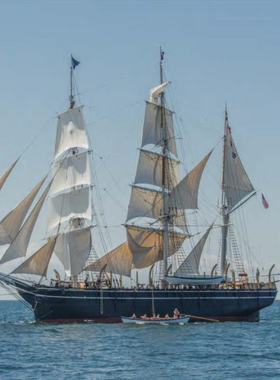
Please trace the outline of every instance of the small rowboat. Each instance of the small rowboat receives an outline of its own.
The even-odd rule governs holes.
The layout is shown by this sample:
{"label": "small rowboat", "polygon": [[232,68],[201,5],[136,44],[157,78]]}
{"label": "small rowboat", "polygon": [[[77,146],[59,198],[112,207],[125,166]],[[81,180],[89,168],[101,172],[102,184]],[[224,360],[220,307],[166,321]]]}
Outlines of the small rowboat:
{"label": "small rowboat", "polygon": [[140,325],[147,324],[159,324],[163,325],[170,324],[177,324],[182,325],[188,323],[189,319],[190,319],[188,315],[183,317],[173,318],[144,318],[122,317],[122,322],[126,324],[142,324]]}

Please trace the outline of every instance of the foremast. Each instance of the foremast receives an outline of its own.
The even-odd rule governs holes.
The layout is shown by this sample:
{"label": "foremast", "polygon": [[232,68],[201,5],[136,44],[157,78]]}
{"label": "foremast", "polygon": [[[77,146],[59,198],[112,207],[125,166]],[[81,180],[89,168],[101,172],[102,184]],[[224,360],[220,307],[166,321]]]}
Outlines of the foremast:
{"label": "foremast", "polygon": [[221,270],[221,275],[225,275],[226,267],[227,244],[227,240],[229,224],[229,215],[227,209],[227,202],[226,191],[225,178],[226,156],[226,150],[227,146],[226,142],[228,129],[228,119],[227,108],[226,106],[224,117],[224,132],[223,143],[222,166],[222,177],[221,181],[222,197],[222,202],[221,211],[223,223],[222,229],[222,233],[221,256],[221,261],[220,266],[221,264],[220,272]]}
{"label": "foremast", "polygon": [[[167,274],[169,251],[169,217],[170,211],[169,206],[170,202],[169,201],[168,184],[166,168],[166,162],[167,140],[167,135],[165,119],[165,105],[164,92],[161,92],[160,97],[161,114],[160,112],[161,119],[160,123],[161,127],[162,153],[162,204],[163,216],[162,214],[163,222],[163,278]],[[163,85],[163,63],[164,53],[160,47],[160,84]]]}

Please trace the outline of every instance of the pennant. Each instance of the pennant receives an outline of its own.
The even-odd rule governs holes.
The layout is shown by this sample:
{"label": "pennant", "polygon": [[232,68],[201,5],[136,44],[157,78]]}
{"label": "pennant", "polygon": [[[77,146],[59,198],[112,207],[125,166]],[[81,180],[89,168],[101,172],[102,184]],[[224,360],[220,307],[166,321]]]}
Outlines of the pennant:
{"label": "pennant", "polygon": [[71,61],[72,67],[75,71],[76,65],[77,67],[80,63],[80,62],[73,58],[72,54],[71,56]]}
{"label": "pennant", "polygon": [[268,209],[269,207],[269,205],[266,200],[263,194],[262,195],[262,203],[265,209]]}

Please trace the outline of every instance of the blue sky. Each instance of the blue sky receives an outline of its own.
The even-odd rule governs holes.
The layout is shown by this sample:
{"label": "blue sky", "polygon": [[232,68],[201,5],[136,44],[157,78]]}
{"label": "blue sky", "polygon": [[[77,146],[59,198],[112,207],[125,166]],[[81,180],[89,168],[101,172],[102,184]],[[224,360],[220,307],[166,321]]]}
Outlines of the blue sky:
{"label": "blue sky", "polygon": [[[109,227],[124,223],[130,190],[128,184],[133,182],[144,111],[144,100],[148,98],[150,88],[158,84],[158,53],[160,44],[165,52],[165,69],[168,79],[172,81],[169,92],[169,105],[174,108],[182,129],[188,169],[200,160],[213,146],[217,146],[202,186],[203,194],[209,192],[210,199],[217,200],[220,168],[220,140],[222,136],[224,104],[227,100],[230,121],[237,146],[247,170],[256,188],[265,194],[270,205],[269,211],[262,209],[259,197],[246,207],[249,217],[248,223],[255,255],[267,267],[272,263],[277,264],[280,271],[279,246],[279,190],[280,186],[279,165],[279,127],[280,49],[279,2],[274,1],[84,1],[0,1],[0,42],[1,156],[0,169],[2,173],[28,145],[33,138],[43,129],[36,141],[25,153],[17,168],[0,194],[1,215],[5,215],[48,171],[53,154],[57,113],[65,110],[68,104],[69,80],[69,57],[71,53],[82,63],[76,70],[76,79],[83,103],[90,136],[95,154],[104,157],[105,166],[96,158],[99,182],[104,191],[103,200]],[[40,245],[45,231],[44,213],[33,237],[33,242]],[[121,243],[125,236],[123,228],[113,227],[111,231],[114,246]],[[210,191],[207,179],[214,184]],[[254,220],[255,230],[250,226]]]}

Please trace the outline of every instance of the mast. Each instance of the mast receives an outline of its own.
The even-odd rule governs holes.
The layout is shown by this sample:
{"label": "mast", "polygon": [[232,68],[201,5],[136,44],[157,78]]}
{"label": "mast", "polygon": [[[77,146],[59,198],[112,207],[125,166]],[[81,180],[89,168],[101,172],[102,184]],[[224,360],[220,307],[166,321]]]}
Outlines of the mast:
{"label": "mast", "polygon": [[75,68],[81,63],[72,57],[74,56],[71,55],[71,59],[70,76],[70,94],[69,98],[70,104],[69,109],[73,109],[75,105],[74,94],[73,77],[74,73],[72,72],[76,69]]}
{"label": "mast", "polygon": [[[69,108],[72,109],[74,108],[75,100],[74,102],[73,87],[73,66],[71,63],[70,74],[70,94],[69,98],[70,104]],[[72,59],[71,60],[72,62]]]}
{"label": "mast", "polygon": [[228,226],[229,222],[229,215],[227,212],[227,199],[226,195],[225,174],[226,151],[226,142],[228,125],[228,121],[227,106],[225,108],[224,132],[223,144],[222,165],[222,178],[221,182],[222,196],[222,203],[221,212],[223,220],[222,235],[221,258],[221,275],[225,274],[226,263],[227,245]]}
{"label": "mast", "polygon": [[[166,161],[167,139],[165,120],[164,97],[164,92],[160,93],[161,118],[160,122],[161,128],[162,150],[162,195],[163,199],[162,203],[163,217],[163,277],[166,275],[167,271],[169,251],[169,230],[168,232],[169,222],[168,197],[169,197],[167,192],[168,186],[167,178],[166,173]],[[162,65],[164,57],[164,53],[160,47],[160,84],[163,84],[163,69]]]}

